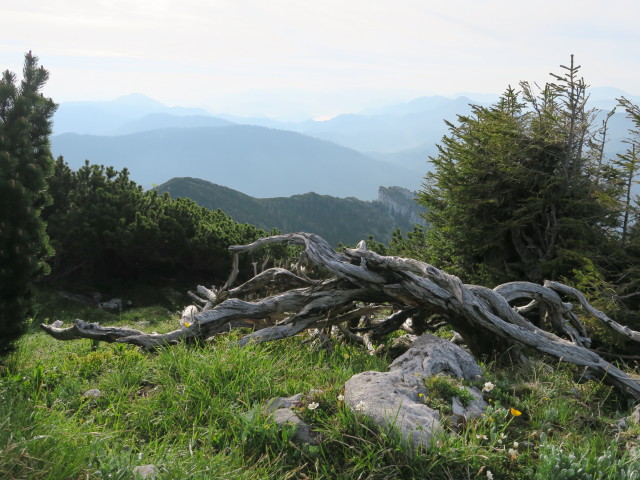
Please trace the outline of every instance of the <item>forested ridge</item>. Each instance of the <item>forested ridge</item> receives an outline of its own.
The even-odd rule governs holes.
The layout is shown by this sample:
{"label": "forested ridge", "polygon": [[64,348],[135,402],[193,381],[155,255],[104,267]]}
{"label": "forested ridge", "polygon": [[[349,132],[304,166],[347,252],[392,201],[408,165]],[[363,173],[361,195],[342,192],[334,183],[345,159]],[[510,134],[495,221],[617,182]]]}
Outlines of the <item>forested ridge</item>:
{"label": "forested ridge", "polygon": [[[398,195],[390,200],[392,204],[386,205],[380,201],[363,201],[354,197],[340,198],[317,194],[313,192],[289,197],[267,198],[255,198],[237,191],[199,179],[191,178],[175,178],[155,188],[160,193],[169,193],[172,198],[186,197],[209,209],[220,209],[240,223],[248,223],[268,231],[275,228],[283,232],[308,232],[318,234],[334,245],[341,243],[353,245],[364,238],[371,236],[380,241],[388,244],[394,231],[399,230],[404,232],[413,230],[412,215],[417,217],[422,210],[415,202],[407,198],[412,196],[412,192],[406,191],[406,196]],[[396,191],[388,188],[381,188],[383,194],[386,198]]]}

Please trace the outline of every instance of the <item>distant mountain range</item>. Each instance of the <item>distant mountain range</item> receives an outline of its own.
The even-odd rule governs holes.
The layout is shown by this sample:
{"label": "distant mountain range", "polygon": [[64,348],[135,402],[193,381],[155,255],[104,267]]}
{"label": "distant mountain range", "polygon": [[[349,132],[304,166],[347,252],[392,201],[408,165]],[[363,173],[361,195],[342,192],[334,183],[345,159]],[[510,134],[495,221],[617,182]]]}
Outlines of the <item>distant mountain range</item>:
{"label": "distant mountain range", "polygon": [[[132,94],[109,101],[93,101],[63,102],[58,108],[53,117],[53,134],[70,133],[101,135],[108,135],[117,133],[128,123],[136,121],[150,114],[164,114],[174,116],[211,116],[206,110],[199,108],[169,107],[146,96],[139,94]],[[171,125],[162,125],[166,127]]]}
{"label": "distant mountain range", "polygon": [[[147,131],[155,129],[213,127],[237,125],[248,125],[299,133],[314,138],[328,141],[368,156],[417,173],[421,178],[426,172],[427,155],[435,153],[435,145],[447,131],[444,119],[455,120],[457,114],[467,114],[473,101],[466,97],[451,99],[439,96],[423,97],[404,103],[365,111],[361,114],[345,114],[323,121],[282,122],[268,118],[240,117],[224,114],[214,116],[201,109],[189,109],[178,107],[168,107],[145,96],[137,94],[123,97],[110,102],[71,102],[61,104],[54,117],[54,136],[69,133],[86,134],[102,136],[117,136]],[[412,189],[419,185],[419,181],[403,186]],[[65,147],[71,143],[68,138],[64,142]],[[67,157],[66,151],[55,151]],[[165,181],[159,177],[154,183]],[[322,191],[321,187],[310,190]],[[90,156],[88,151],[86,157],[93,160]]]}
{"label": "distant mountain range", "polygon": [[414,201],[414,193],[398,187],[380,188],[376,201],[362,201],[352,197],[340,198],[312,193],[288,197],[268,198],[258,199],[229,188],[195,178],[174,178],[156,188],[159,193],[168,192],[172,198],[187,197],[210,209],[220,209],[240,223],[249,223],[269,231],[275,227],[284,233],[303,231],[318,234],[334,245],[340,242],[347,245],[353,245],[373,234],[377,241],[388,242],[394,230],[399,229],[404,232],[412,230],[414,223],[421,223],[420,213],[424,210]]}
{"label": "distant mountain range", "polygon": [[[108,102],[64,102],[54,116],[53,153],[64,157],[72,167],[79,167],[85,160],[130,169],[132,178],[146,187],[164,182],[171,178],[188,176],[205,179],[260,197],[286,196],[310,192],[341,197],[351,196],[372,200],[379,185],[399,185],[410,190],[419,189],[423,178],[430,167],[427,157],[437,154],[436,146],[447,132],[444,120],[455,121],[457,115],[469,114],[471,104],[491,104],[498,95],[469,95],[452,99],[439,96],[421,97],[409,102],[364,110],[359,114],[346,114],[324,121],[281,122],[267,118],[248,118],[222,114],[214,116],[202,109],[169,107],[142,95],[130,95]],[[631,125],[622,112],[617,112],[610,120],[606,152],[609,157],[623,150],[621,142]],[[606,111],[615,106],[615,98],[626,96],[635,101],[639,99],[614,88],[591,88],[591,104]]]}
{"label": "distant mountain range", "polygon": [[422,178],[413,172],[333,143],[292,132],[252,126],[234,125],[221,127],[166,128],[119,136],[104,136],[69,134],[54,136],[51,143],[54,155],[62,155],[72,168],[79,168],[87,158],[93,163],[111,165],[119,169],[128,168],[132,179],[147,188],[179,176],[201,178],[261,197],[287,196],[311,191],[321,194],[343,197],[353,196],[363,199],[374,199],[379,185],[398,185],[416,191]]}

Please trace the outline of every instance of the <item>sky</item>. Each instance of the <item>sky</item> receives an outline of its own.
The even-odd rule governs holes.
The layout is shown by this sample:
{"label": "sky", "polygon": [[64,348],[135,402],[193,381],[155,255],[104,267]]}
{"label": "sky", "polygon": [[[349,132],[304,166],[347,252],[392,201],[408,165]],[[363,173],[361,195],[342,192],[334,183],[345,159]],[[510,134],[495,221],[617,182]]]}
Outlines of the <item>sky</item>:
{"label": "sky", "polygon": [[637,0],[439,0],[38,0],[4,1],[0,13],[0,68],[20,73],[25,52],[32,50],[51,74],[45,93],[56,101],[107,100],[132,93],[142,93],[168,105],[204,107],[210,111],[242,115],[263,115],[279,118],[309,115],[319,118],[428,95],[467,92],[499,93],[523,80],[545,83],[574,54],[588,85],[616,87],[632,95],[640,94],[640,30],[637,26],[640,4]]}

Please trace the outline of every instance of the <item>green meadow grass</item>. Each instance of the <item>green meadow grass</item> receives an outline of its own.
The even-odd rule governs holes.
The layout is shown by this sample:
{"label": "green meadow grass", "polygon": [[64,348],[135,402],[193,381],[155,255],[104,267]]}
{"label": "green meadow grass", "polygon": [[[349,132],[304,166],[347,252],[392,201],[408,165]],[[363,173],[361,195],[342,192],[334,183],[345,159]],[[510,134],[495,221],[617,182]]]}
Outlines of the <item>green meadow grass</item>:
{"label": "green meadow grass", "polygon": [[[564,364],[550,366],[538,360],[527,366],[503,368],[485,364],[486,376],[477,386],[491,381],[496,387],[486,394],[490,406],[484,415],[456,429],[445,427],[428,450],[414,452],[396,434],[384,433],[337,399],[347,378],[366,370],[385,370],[389,362],[352,347],[338,344],[332,352],[313,349],[304,336],[260,345],[236,346],[239,333],[226,334],[211,344],[169,347],[150,354],[131,346],[100,343],[95,349],[89,340],[59,342],[33,328],[20,342],[18,351],[6,360],[0,376],[0,479],[132,479],[135,466],[154,464],[157,479],[458,479],[473,478],[596,479],[640,479],[640,460],[632,455],[634,446],[640,443],[640,427],[633,425],[620,432],[615,423],[630,413],[632,405],[605,384],[590,382],[578,383],[574,367]],[[177,327],[177,316],[160,307],[139,308],[116,316],[64,304],[52,318],[67,322],[79,316],[115,325],[131,325],[144,321],[144,330],[167,331]],[[304,393],[300,415],[322,434],[318,447],[293,444],[291,428],[279,429],[263,409],[271,398]],[[96,398],[84,398],[82,393],[97,388],[102,394]],[[319,402],[316,410],[305,409],[304,404]]]}

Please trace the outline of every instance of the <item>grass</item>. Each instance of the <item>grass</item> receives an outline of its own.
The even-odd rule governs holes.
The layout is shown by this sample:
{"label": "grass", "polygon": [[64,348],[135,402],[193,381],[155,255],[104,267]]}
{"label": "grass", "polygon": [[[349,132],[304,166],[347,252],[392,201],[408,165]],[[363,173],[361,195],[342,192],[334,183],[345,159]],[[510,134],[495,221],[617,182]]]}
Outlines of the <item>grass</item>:
{"label": "grass", "polygon": [[[315,351],[300,338],[241,348],[236,346],[237,334],[229,334],[208,345],[176,346],[148,354],[130,346],[102,343],[93,351],[90,341],[59,342],[34,329],[20,341],[19,349],[6,363],[0,375],[0,479],[134,479],[133,467],[154,464],[158,479],[462,479],[466,478],[601,479],[640,479],[640,460],[631,454],[640,442],[640,426],[633,425],[619,432],[615,422],[630,413],[631,405],[608,386],[595,382],[579,383],[573,367],[566,364],[551,366],[536,360],[531,365],[505,368],[485,364],[485,379],[463,382],[481,388],[487,380],[496,386],[484,395],[490,405],[484,415],[454,430],[446,427],[427,450],[414,452],[393,433],[380,431],[363,417],[347,408],[339,399],[345,380],[364,370],[385,370],[389,362],[352,347],[338,345],[333,352]],[[279,430],[263,409],[271,398],[304,393],[300,414],[323,435],[319,446],[294,445],[290,429]],[[146,329],[162,332],[177,327],[176,316],[163,308],[144,307],[117,315],[89,312],[103,323],[130,325],[147,321]],[[68,321],[87,313],[64,303],[47,314],[50,319]],[[444,397],[460,391],[460,385],[448,387],[439,379],[431,382],[444,390]],[[97,388],[102,394],[96,398],[82,397],[85,391]],[[320,405],[314,410],[303,407],[312,401]]]}

